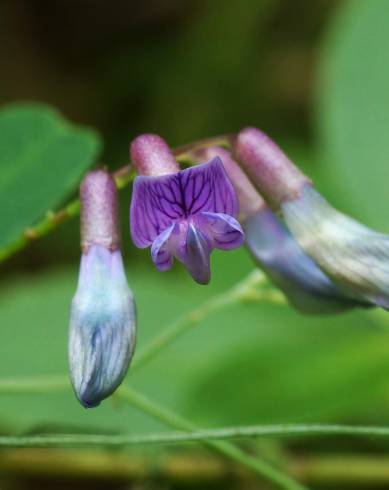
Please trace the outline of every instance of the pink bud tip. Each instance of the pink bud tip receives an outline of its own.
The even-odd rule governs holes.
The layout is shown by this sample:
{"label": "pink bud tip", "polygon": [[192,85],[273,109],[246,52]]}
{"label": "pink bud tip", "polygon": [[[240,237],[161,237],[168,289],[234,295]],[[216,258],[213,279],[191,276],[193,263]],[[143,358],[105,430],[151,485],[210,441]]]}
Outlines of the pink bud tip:
{"label": "pink bud tip", "polygon": [[293,199],[298,196],[303,185],[310,181],[287,157],[277,145],[266,135],[258,129],[249,127],[240,131],[237,136],[232,139],[232,146],[233,154],[250,177],[255,186],[271,205],[278,209],[280,204],[285,200]]}
{"label": "pink bud tip", "polygon": [[136,169],[139,175],[152,176],[158,176],[179,172],[179,166],[174,157],[172,152],[167,144],[160,136],[151,134],[144,134],[135,138],[130,145],[130,158]]}
{"label": "pink bud tip", "polygon": [[108,249],[113,250],[119,248],[120,240],[118,221],[117,189],[113,178],[109,173],[104,170],[97,170],[89,172],[83,180],[80,187],[81,213],[81,246],[84,252],[88,251],[91,245],[101,245]]}

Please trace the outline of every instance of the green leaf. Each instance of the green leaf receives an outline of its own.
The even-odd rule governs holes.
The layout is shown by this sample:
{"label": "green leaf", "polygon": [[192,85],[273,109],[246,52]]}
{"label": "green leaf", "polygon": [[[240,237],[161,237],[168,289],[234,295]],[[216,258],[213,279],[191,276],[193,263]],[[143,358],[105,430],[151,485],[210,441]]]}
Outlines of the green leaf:
{"label": "green leaf", "polygon": [[64,121],[58,113],[43,105],[28,104],[8,106],[0,112],[0,207],[1,211],[0,230],[0,250],[14,241],[30,226],[59,204],[78,184],[84,172],[96,161],[101,145],[98,135],[92,131],[74,126]]}
{"label": "green leaf", "polygon": [[348,202],[347,208],[358,218],[375,227],[388,232],[389,228],[388,212],[389,208],[388,192],[389,170],[389,67],[387,61],[387,54],[389,50],[389,32],[387,20],[389,16],[389,2],[385,0],[376,0],[362,1],[346,1],[334,19],[324,41],[319,71],[317,93],[317,116],[320,140],[323,148],[327,171],[332,175],[334,187],[332,197],[342,203]]}

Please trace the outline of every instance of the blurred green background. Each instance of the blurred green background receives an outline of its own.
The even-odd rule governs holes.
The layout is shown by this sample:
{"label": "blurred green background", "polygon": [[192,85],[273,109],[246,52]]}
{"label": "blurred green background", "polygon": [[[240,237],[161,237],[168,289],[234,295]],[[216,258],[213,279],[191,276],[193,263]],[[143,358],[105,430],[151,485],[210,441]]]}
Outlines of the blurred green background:
{"label": "blurred green background", "polygon": [[[0,249],[8,246],[27,227],[75,195],[79,179],[88,167],[103,163],[113,170],[128,162],[128,142],[141,132],[158,132],[173,146],[255,125],[266,131],[278,142],[336,206],[373,227],[389,233],[388,209],[389,145],[389,4],[388,0],[242,0],[149,0],[144,2],[88,0],[3,0],[0,4],[0,56],[2,63],[0,82],[0,214]],[[127,380],[131,385],[202,426],[300,422],[389,424],[389,317],[372,312],[355,312],[333,316],[303,316],[287,306],[251,304],[231,307],[207,319]],[[7,378],[67,373],[67,335],[69,302],[75,290],[79,256],[79,225],[76,218],[0,265],[0,377]],[[189,446],[115,453],[115,460],[124,457],[124,465],[141,456],[150,465],[145,477],[135,479],[112,470],[112,453],[7,450],[0,452],[0,489],[39,488],[134,488],[139,489],[202,488],[270,488],[254,479],[229,478],[228,472],[213,478],[201,471],[202,449]],[[165,275],[155,271],[147,251],[137,251],[130,243],[127,220],[130,189],[121,191],[123,247],[129,282],[137,299],[139,318],[139,348],[181,314],[239,282],[254,267],[245,250],[213,254],[213,283],[206,288],[193,284],[179,265]],[[313,488],[389,488],[389,444],[384,441],[302,438],[279,443],[249,444],[249,448],[283,463]],[[166,428],[116,400],[109,400],[96,410],[84,411],[69,390],[63,394],[0,395],[0,429],[3,433],[66,432],[144,432]],[[190,460],[198,471],[177,472],[154,478],[153,465],[177,454]],[[42,130],[51,144],[35,151],[29,139],[37,142]],[[16,102],[43,103],[62,113],[62,117],[45,107],[8,105]],[[106,473],[90,471],[90,459],[101,463]],[[57,457],[64,465],[48,471],[50,457]]]}

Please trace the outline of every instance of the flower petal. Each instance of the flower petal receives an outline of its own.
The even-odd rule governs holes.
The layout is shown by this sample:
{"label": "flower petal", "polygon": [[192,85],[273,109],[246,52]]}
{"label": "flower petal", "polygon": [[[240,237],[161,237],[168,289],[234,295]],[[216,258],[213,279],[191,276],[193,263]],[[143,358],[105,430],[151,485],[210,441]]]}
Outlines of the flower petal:
{"label": "flower petal", "polygon": [[130,213],[130,226],[132,239],[138,248],[144,248],[152,244],[159,234],[168,228],[174,220],[181,218],[183,215],[182,202],[178,174],[174,174],[157,177],[139,176],[135,178]]}
{"label": "flower petal", "polygon": [[208,284],[210,280],[210,248],[206,238],[203,233],[192,224],[189,224],[187,235],[186,250],[187,254],[184,263],[194,280],[201,284]]}
{"label": "flower petal", "polygon": [[136,177],[133,188],[133,194],[130,213],[131,218],[130,225],[132,238],[136,246],[144,248],[150,245],[173,221],[183,218],[187,218],[202,211],[229,214],[233,216],[237,216],[238,208],[236,194],[219,157],[216,157],[210,162],[172,174],[155,177],[141,176]]}
{"label": "flower petal", "polygon": [[160,271],[164,271],[168,270],[172,267],[173,263],[173,257],[171,252],[169,249],[169,239],[175,227],[174,223],[161,233],[154,241],[151,248],[151,254],[153,262]]}
{"label": "flower petal", "polygon": [[244,233],[240,224],[236,219],[226,214],[222,213],[201,212],[197,218],[196,216],[196,221],[206,235],[212,247],[224,250],[229,250],[238,247],[244,243]]}
{"label": "flower petal", "polygon": [[183,192],[185,213],[186,217],[193,215],[202,211],[208,211],[218,213],[225,213],[236,217],[238,210],[238,204],[236,194],[231,182],[228,177],[223,165],[222,160],[217,156],[207,163],[200,164],[180,172],[181,187]]}
{"label": "flower petal", "polygon": [[389,236],[372,230],[336,210],[314,189],[310,185],[306,185],[298,198],[284,202],[281,207],[287,223],[293,234],[304,250],[319,266],[341,289],[350,293],[363,300],[367,300],[389,310]]}

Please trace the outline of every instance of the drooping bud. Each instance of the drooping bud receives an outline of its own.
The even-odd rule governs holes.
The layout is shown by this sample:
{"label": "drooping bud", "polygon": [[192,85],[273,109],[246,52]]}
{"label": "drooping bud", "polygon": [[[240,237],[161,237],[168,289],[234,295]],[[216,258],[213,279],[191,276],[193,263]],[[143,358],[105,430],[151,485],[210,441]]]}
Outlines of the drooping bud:
{"label": "drooping bud", "polygon": [[239,200],[240,218],[246,237],[245,244],[254,260],[276,286],[281,289],[289,301],[295,308],[304,313],[331,313],[341,311],[361,304],[343,294],[335,285],[303,251],[286,227],[269,208],[235,160],[231,156],[230,152],[220,147],[214,146],[195,151],[191,153],[192,158],[200,160],[220,157],[235,189]]}
{"label": "drooping bud", "polygon": [[81,208],[81,239],[82,253],[78,286],[71,307],[69,339],[69,360],[71,380],[77,397],[82,405],[87,408],[94,407],[115,391],[122,381],[127,371],[134,350],[136,338],[136,315],[134,299],[126,280],[120,248],[117,208],[117,192],[113,178],[104,170],[97,170],[89,173],[82,182],[80,190]]}
{"label": "drooping bud", "polygon": [[179,171],[179,167],[166,143],[160,137],[153,135],[141,135],[132,142],[130,149],[131,160],[140,174],[134,182],[130,214],[130,225],[132,240],[138,248],[145,248],[151,246],[151,254],[153,262],[159,270],[164,271],[172,267],[174,257],[184,264],[194,280],[201,284],[207,284],[210,279],[210,253],[215,248],[230,250],[243,244],[244,236],[240,225],[236,219],[238,204],[234,189],[219,158],[190,169]]}
{"label": "drooping bud", "polygon": [[314,260],[320,268],[337,286],[343,293],[358,300],[389,309],[389,236],[372,230],[334,209],[313,187],[309,179],[305,177],[272,141],[260,131],[253,128],[242,130],[233,140],[233,150],[243,168],[250,174],[255,185],[273,205],[277,209],[281,211],[288,227],[306,254]]}

